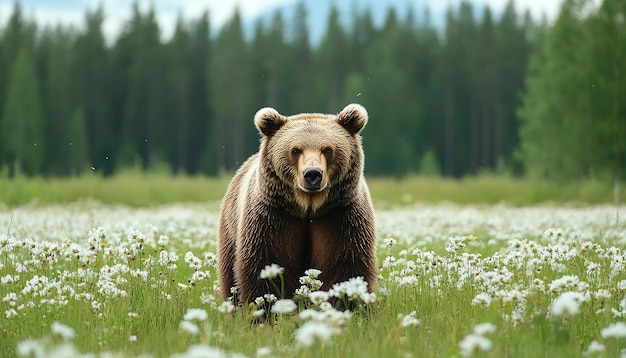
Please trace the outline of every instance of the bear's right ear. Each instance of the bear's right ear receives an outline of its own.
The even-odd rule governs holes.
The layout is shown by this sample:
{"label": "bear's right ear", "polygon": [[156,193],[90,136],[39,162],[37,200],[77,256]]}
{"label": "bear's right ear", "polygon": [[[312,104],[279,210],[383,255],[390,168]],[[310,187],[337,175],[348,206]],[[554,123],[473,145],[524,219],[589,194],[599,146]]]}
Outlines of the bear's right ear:
{"label": "bear's right ear", "polygon": [[254,118],[254,122],[260,133],[267,137],[271,137],[285,124],[287,119],[276,111],[274,108],[266,107],[259,110],[256,114]]}

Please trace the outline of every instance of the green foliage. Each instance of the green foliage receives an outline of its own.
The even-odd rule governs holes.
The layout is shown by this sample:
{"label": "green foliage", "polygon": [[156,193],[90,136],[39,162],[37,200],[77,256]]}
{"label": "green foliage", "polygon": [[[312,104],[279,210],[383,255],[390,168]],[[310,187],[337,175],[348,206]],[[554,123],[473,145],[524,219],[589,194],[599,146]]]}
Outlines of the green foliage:
{"label": "green foliage", "polygon": [[423,156],[420,162],[419,169],[419,174],[426,177],[438,177],[441,175],[441,171],[438,165],[437,158],[436,160],[435,154],[432,150],[428,150]]}
{"label": "green foliage", "polygon": [[[84,200],[94,200],[105,203],[141,206],[182,202],[220,202],[233,173],[223,172],[216,177],[172,175],[171,168],[162,162],[147,171],[139,164],[123,168],[113,177],[105,176],[100,168],[92,167],[89,172],[76,177],[59,179],[27,178],[9,178],[7,168],[0,170],[0,205],[16,206],[31,203],[49,204],[74,202]],[[427,170],[419,176],[412,176],[399,179],[369,177],[367,181],[375,206],[405,205],[421,202],[435,203],[444,202],[487,204],[507,203],[520,206],[551,202],[562,203],[607,203],[611,201],[613,192],[611,186],[598,180],[582,180],[564,184],[554,183],[541,179],[524,179],[502,176],[484,175],[459,179],[437,177],[433,168],[430,176]],[[621,192],[620,202],[626,202],[626,193]]]}
{"label": "green foliage", "polygon": [[555,26],[546,31],[541,51],[531,57],[527,86],[519,113],[522,124],[520,130],[521,144],[521,155],[528,172],[533,175],[565,181],[578,177],[587,177],[605,179],[603,174],[610,170],[616,184],[619,182],[624,160],[626,138],[624,127],[626,115],[624,84],[626,41],[623,37],[624,31],[623,17],[625,9],[623,1],[604,0],[598,10],[590,11],[591,1],[564,1]]}
{"label": "green foliage", "polygon": [[[294,14],[276,13],[270,21],[258,21],[251,39],[245,36],[242,15],[238,12],[215,34],[210,34],[209,13],[187,20],[180,17],[172,38],[163,38],[153,9],[142,10],[135,3],[121,34],[107,45],[102,30],[105,17],[101,7],[86,13],[83,28],[45,27],[40,29],[24,18],[18,2],[0,35],[0,115],[5,127],[7,111],[18,111],[17,101],[40,102],[27,108],[33,113],[45,149],[19,161],[28,175],[70,176],[89,166],[106,176],[137,165],[144,170],[166,170],[187,175],[217,175],[222,171],[233,171],[258,148],[258,135],[252,123],[253,114],[261,107],[274,106],[282,113],[318,112],[335,113],[349,102],[359,102],[367,108],[371,118],[364,132],[367,171],[374,175],[401,177],[421,171],[423,158],[434,159],[440,175],[458,178],[486,173],[529,174],[563,182],[589,177],[621,183],[626,140],[623,78],[626,71],[623,0],[604,0],[596,7],[591,0],[565,0],[555,25],[536,26],[529,13],[519,14],[513,1],[509,1],[501,14],[486,6],[480,15],[468,1],[449,7],[443,29],[434,27],[427,7],[422,15],[407,11],[405,17],[390,8],[383,26],[375,26],[369,9],[354,8],[349,14],[341,14],[336,6],[329,12],[326,31],[320,43],[310,43],[306,4],[299,1]],[[26,53],[35,80],[12,81],[18,74],[12,70],[20,53]],[[15,171],[15,143],[0,144],[0,166]],[[86,133],[79,151],[68,143],[77,143],[76,133]],[[0,134],[16,141],[19,135],[3,134],[14,130],[14,123]],[[24,95],[14,96],[17,86]]]}
{"label": "green foliage", "polygon": [[3,153],[5,154],[7,163],[11,163],[13,175],[18,176],[22,174],[34,175],[41,172],[46,146],[44,132],[44,124],[41,111],[41,104],[39,96],[39,83],[36,75],[33,61],[29,49],[22,49],[19,54],[12,68],[12,73],[9,83],[6,105],[0,123],[0,138],[2,142]]}

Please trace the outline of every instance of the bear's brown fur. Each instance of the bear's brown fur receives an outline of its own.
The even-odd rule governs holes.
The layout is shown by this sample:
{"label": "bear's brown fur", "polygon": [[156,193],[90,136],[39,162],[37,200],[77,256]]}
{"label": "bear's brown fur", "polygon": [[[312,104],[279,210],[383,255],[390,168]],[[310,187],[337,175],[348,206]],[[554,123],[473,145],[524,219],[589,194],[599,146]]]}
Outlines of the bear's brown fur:
{"label": "bear's brown fur", "polygon": [[224,197],[218,224],[218,271],[223,298],[227,299],[231,294],[231,287],[237,287],[237,301],[247,303],[267,293],[280,294],[268,280],[260,278],[260,272],[266,265],[277,264],[284,268],[283,279],[285,296],[292,296],[296,288],[300,287],[299,279],[309,267],[321,270],[322,290],[327,290],[334,284],[361,275],[371,288],[377,277],[376,236],[374,213],[368,189],[363,174],[363,152],[359,133],[369,119],[366,110],[358,104],[349,104],[337,115],[315,114],[302,114],[286,117],[271,108],[263,108],[256,113],[254,121],[262,136],[259,152],[250,157],[235,174]]}

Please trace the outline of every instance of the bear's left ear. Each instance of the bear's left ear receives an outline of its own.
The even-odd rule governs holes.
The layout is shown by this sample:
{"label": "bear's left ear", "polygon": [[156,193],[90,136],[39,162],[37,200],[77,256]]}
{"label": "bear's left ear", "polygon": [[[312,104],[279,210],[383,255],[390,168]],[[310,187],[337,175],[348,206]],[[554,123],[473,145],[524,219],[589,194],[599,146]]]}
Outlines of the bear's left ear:
{"label": "bear's left ear", "polygon": [[261,109],[256,113],[254,118],[254,122],[260,133],[268,137],[271,137],[286,123],[287,119],[276,111],[274,108],[267,107]]}
{"label": "bear's left ear", "polygon": [[356,134],[360,132],[366,124],[368,120],[368,114],[365,108],[358,104],[353,103],[346,106],[338,115],[337,119],[337,123],[343,127],[351,134]]}

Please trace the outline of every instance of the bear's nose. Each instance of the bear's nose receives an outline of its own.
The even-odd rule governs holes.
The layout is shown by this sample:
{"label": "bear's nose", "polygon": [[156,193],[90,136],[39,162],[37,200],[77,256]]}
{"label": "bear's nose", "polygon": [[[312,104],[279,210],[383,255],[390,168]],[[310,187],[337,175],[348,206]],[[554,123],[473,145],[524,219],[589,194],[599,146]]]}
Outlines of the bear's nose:
{"label": "bear's nose", "polygon": [[321,169],[313,167],[304,170],[303,176],[308,185],[312,187],[318,187],[323,177],[323,173]]}

